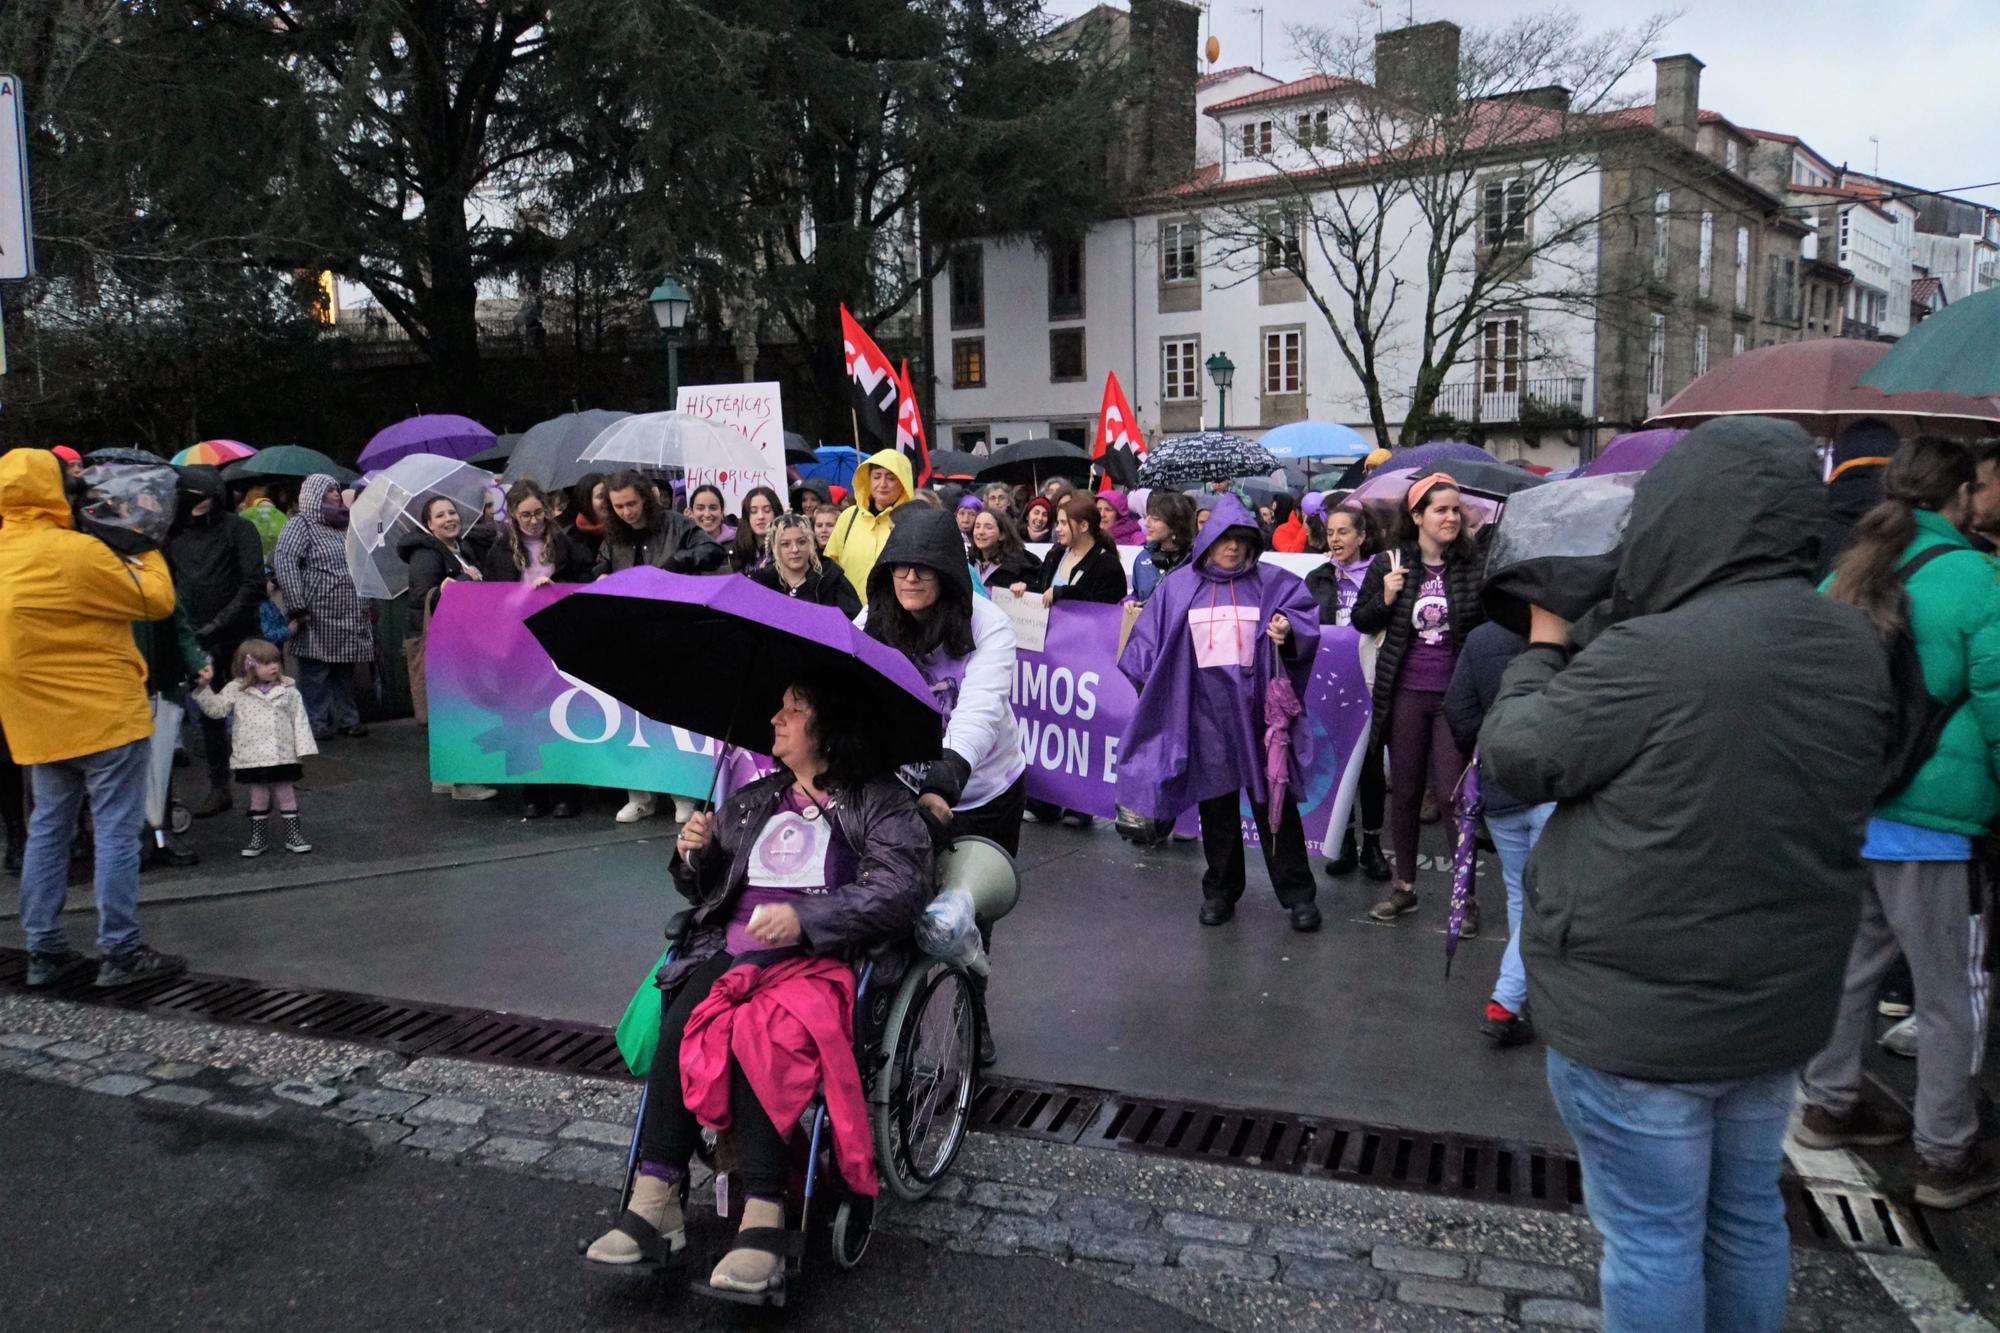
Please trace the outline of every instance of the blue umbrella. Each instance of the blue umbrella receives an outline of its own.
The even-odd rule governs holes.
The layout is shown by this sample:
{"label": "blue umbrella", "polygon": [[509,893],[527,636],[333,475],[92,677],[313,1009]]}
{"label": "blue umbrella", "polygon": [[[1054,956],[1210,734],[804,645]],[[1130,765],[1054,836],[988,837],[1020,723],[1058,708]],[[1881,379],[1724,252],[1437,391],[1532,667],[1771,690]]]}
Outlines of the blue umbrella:
{"label": "blue umbrella", "polygon": [[1364,457],[1376,447],[1373,441],[1345,425],[1331,422],[1301,421],[1280,426],[1265,433],[1259,442],[1272,456],[1280,460],[1305,458],[1335,460],[1350,460]]}

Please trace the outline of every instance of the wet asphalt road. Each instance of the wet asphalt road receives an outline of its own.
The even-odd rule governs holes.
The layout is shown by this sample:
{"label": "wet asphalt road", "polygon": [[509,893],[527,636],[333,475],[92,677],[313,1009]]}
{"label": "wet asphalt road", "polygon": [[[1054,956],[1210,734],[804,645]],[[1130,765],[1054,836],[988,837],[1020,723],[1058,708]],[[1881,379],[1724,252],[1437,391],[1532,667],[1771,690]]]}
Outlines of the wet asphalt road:
{"label": "wet asphalt road", "polygon": [[[1079,1329],[1172,1333],[1209,1327],[1162,1306],[1046,1260],[959,1255],[899,1237],[877,1236],[861,1269],[808,1271],[778,1319],[703,1300],[668,1282],[605,1277],[583,1269],[574,1242],[603,1228],[608,1199],[602,1189],[372,1150],[339,1125],[315,1131],[240,1125],[17,1079],[0,1080],[0,1123],[7,1125],[0,1169],[0,1329],[43,1332],[116,1328],[231,1330],[473,1329],[514,1330],[724,1329],[737,1327]],[[706,1251],[722,1237],[696,1234],[693,1245]]]}

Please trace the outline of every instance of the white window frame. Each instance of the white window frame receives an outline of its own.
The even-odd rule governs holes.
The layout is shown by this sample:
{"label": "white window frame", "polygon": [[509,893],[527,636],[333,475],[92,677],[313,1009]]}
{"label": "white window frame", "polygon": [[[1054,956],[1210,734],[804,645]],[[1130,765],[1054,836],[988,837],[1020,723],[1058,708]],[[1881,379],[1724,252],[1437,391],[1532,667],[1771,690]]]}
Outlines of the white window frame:
{"label": "white window frame", "polygon": [[1649,407],[1655,408],[1663,401],[1666,378],[1666,315],[1660,312],[1653,312],[1650,316],[1650,325],[1646,358],[1647,394]]}
{"label": "white window frame", "polygon": [[1518,176],[1488,178],[1482,185],[1480,196],[1480,242],[1483,248],[1490,250],[1526,245],[1529,239],[1529,212],[1526,180]]}
{"label": "white window frame", "polygon": [[1161,345],[1161,369],[1162,401],[1170,403],[1202,401],[1200,345],[1199,335],[1163,338]]}
{"label": "white window frame", "polygon": [[1725,142],[1725,163],[1726,169],[1732,172],[1738,172],[1740,168],[1740,150],[1737,141],[1729,137]]}
{"label": "white window frame", "polygon": [[1653,207],[1654,222],[1653,275],[1655,279],[1664,279],[1668,276],[1670,255],[1670,233],[1671,191],[1656,191]]}
{"label": "white window frame", "polygon": [[1736,230],[1734,286],[1734,304],[1739,310],[1748,308],[1750,248],[1748,226],[1739,225]]}
{"label": "white window frame", "polygon": [[[1304,393],[1303,350],[1304,330],[1295,328],[1266,331],[1262,339],[1262,392],[1264,396],[1287,396]],[[1277,353],[1274,374],[1273,350]]]}
{"label": "white window frame", "polygon": [[1704,211],[1700,218],[1700,233],[1698,263],[1697,296],[1707,298],[1712,295],[1713,272],[1714,215],[1712,211]]}
{"label": "white window frame", "polygon": [[1517,393],[1522,388],[1524,357],[1524,320],[1519,314],[1493,316],[1481,321],[1479,333],[1479,381],[1482,394]]}
{"label": "white window frame", "polygon": [[[1191,220],[1170,220],[1162,223],[1160,232],[1161,266],[1160,273],[1162,282],[1172,284],[1199,281],[1201,265],[1199,224]],[[1184,271],[1178,260],[1185,255],[1190,261]]]}
{"label": "white window frame", "polygon": [[1694,350],[1694,375],[1698,378],[1709,371],[1710,343],[1710,328],[1705,324],[1701,324],[1695,329]]}
{"label": "white window frame", "polygon": [[1740,331],[1733,332],[1731,343],[1731,357],[1740,355],[1744,352],[1746,345],[1746,335]]}

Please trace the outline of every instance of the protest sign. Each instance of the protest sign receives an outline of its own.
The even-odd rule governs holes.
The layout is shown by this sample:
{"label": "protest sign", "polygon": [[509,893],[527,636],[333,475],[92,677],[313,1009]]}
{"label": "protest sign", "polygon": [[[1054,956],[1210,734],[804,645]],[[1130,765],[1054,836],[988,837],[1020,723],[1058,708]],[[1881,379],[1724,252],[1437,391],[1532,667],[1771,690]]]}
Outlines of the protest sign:
{"label": "protest sign", "polygon": [[[1125,612],[1123,606],[1064,601],[1050,609],[1044,649],[1019,648],[1013,702],[1028,763],[1028,796],[1098,816],[1114,816],[1118,748],[1136,705],[1136,691],[1116,666]],[[1325,628],[1304,701],[1308,735],[1298,750],[1306,781],[1298,796],[1308,847],[1316,852],[1339,842],[1354,788],[1352,770],[1368,727],[1371,705],[1359,663],[1359,636],[1349,628]],[[1257,834],[1246,807],[1243,814],[1245,837],[1254,844]]]}
{"label": "protest sign", "polygon": [[[581,586],[455,583],[447,586],[431,625],[427,652],[432,780],[441,782],[574,784],[707,796],[713,771],[716,742],[647,718],[600,691],[558,672],[523,620]],[[1019,644],[1012,700],[1028,767],[1028,795],[1104,818],[1114,816],[1118,748],[1136,705],[1136,691],[1116,667],[1128,611],[1124,606],[1065,601],[1047,609],[1031,598],[1040,645]],[[1315,852],[1338,843],[1350,803],[1369,719],[1369,700],[1353,630],[1325,628],[1304,701],[1308,733],[1298,748],[1306,779],[1298,795],[1308,844]],[[1245,837],[1254,843],[1255,829],[1245,810]]]}
{"label": "protest sign", "polygon": [[744,495],[758,486],[768,486],[779,495],[782,509],[787,490],[784,456],[784,431],[780,387],[776,381],[725,385],[681,386],[677,394],[676,409],[737,429],[748,439],[762,461],[760,468],[740,471],[712,468],[689,469],[686,479],[690,489],[701,484],[715,484],[724,494],[726,512],[741,515]]}
{"label": "protest sign", "polygon": [[716,742],[645,717],[608,695],[560,672],[523,622],[530,615],[583,586],[449,582],[430,623],[426,660],[431,776],[435,782],[575,784],[703,797],[709,792]]}
{"label": "protest sign", "polygon": [[1019,649],[1041,653],[1045,647],[1050,611],[1043,603],[1039,593],[1027,593],[1017,596],[1007,589],[991,589],[991,597],[995,605],[1007,613],[1014,629]]}

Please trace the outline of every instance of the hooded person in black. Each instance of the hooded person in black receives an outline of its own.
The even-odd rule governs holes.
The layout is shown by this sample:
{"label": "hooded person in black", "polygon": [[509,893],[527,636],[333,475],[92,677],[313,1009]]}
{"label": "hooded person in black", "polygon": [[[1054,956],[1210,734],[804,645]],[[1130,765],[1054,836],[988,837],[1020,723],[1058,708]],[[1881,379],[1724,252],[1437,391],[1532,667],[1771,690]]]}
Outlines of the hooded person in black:
{"label": "hooded person in black", "polygon": [[[254,525],[229,510],[226,487],[217,468],[192,464],[180,470],[180,504],[178,518],[165,550],[180,603],[202,648],[214,662],[229,662],[239,644],[260,634],[258,615],[264,594],[262,542]],[[224,721],[202,717],[200,725],[210,791],[191,808],[199,817],[218,813],[231,805],[228,731]]]}
{"label": "hooded person in black", "polygon": [[1900,446],[1900,439],[1893,428],[1878,419],[1865,417],[1844,429],[1833,439],[1827,490],[1832,512],[1824,531],[1816,574],[1820,579],[1830,574],[1852,542],[1854,526],[1883,498],[1883,479],[1888,465]]}
{"label": "hooded person in black", "polygon": [[1811,577],[1829,509],[1809,442],[1795,426],[1755,417],[1718,420],[1694,430],[1638,482],[1610,610],[1586,617],[1573,648],[1569,626],[1540,609],[1479,734],[1484,758],[1517,799],[1558,804],[1526,866],[1523,944],[1531,1007],[1547,1044],[1550,1087],[1593,1181],[1590,1209],[1605,1241],[1603,1285],[1607,1327],[1700,1327],[1706,1310],[1730,1310],[1734,1327],[1775,1329],[1782,1322],[1789,1246],[1778,1182],[1797,1071],[1829,1039],[1867,875],[1859,850],[1884,775],[1893,714],[1886,654],[1862,614],[1817,593]]}

